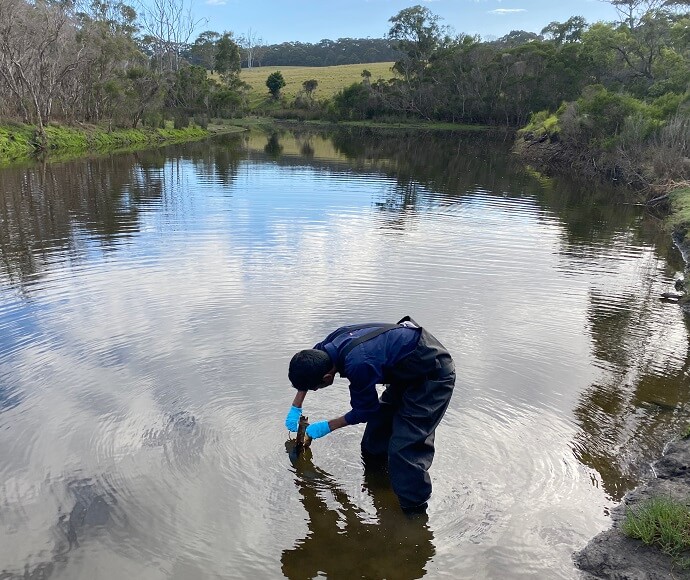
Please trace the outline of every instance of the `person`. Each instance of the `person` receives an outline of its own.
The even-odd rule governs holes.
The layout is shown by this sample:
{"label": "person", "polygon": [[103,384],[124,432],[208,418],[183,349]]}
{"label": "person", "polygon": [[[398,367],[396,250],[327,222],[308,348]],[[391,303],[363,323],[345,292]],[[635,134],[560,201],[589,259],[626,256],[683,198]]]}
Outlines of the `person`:
{"label": "person", "polygon": [[[306,433],[315,440],[345,426],[366,423],[361,446],[365,467],[387,465],[391,484],[403,511],[410,513],[425,511],[433,488],[428,471],[433,461],[435,431],[449,404],[455,383],[455,367],[451,355],[437,339],[408,316],[395,324],[367,323],[340,327],[311,349],[299,351],[290,360],[288,378],[297,392],[284,423],[290,431],[297,431],[303,403],[308,392],[331,386],[337,373],[349,380],[351,410],[339,417],[309,425]],[[385,388],[379,399],[376,384],[386,384]]]}

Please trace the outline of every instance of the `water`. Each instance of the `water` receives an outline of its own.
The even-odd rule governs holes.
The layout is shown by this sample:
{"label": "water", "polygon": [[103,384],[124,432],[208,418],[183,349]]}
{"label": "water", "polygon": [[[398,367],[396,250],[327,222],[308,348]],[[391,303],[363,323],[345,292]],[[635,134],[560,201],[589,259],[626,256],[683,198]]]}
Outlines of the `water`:
{"label": "water", "polygon": [[[15,578],[334,578],[578,578],[570,556],[610,523],[606,512],[630,489],[651,473],[648,464],[686,424],[688,399],[688,329],[677,306],[659,301],[684,267],[667,234],[636,206],[615,204],[610,193],[541,178],[512,162],[501,136],[346,133],[314,134],[304,132],[221,137],[183,146],[70,162],[3,169],[0,179],[0,578]],[[294,465],[286,451],[285,417],[294,393],[287,381],[287,364],[294,351],[311,346],[340,324],[370,320],[396,320],[408,314],[427,327],[452,351],[459,370],[455,396],[439,429],[428,522],[403,519],[385,480],[364,474],[358,452],[362,426],[346,428],[318,441]],[[332,388],[308,395],[304,411],[313,420],[330,419],[349,409],[346,383],[339,378]]]}

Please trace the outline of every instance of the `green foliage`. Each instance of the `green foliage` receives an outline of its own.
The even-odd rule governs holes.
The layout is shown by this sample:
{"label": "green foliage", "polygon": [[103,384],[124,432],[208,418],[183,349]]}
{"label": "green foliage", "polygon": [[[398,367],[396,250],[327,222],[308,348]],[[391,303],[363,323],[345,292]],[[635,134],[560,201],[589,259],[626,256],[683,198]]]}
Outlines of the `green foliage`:
{"label": "green foliage", "polygon": [[520,135],[529,133],[538,138],[545,135],[548,136],[552,136],[556,135],[560,132],[560,128],[558,120],[558,115],[550,112],[547,110],[543,110],[531,115],[529,123],[519,131]]}
{"label": "green foliage", "polygon": [[390,19],[391,26],[387,36],[404,56],[394,64],[394,69],[407,79],[411,80],[421,75],[435,51],[441,47],[443,39],[443,30],[439,23],[440,18],[425,7],[417,5],[404,9]]}
{"label": "green foliage", "polygon": [[567,43],[578,42],[581,40],[583,32],[586,30],[587,26],[586,20],[580,16],[575,16],[570,18],[565,23],[552,22],[541,31],[541,34],[548,37],[559,45]]}
{"label": "green foliage", "polygon": [[640,506],[628,509],[622,527],[623,533],[630,537],[641,540],[645,544],[659,548],[662,552],[676,559],[680,558],[683,553],[690,548],[690,508],[684,503],[665,497],[657,497],[649,500]]}
{"label": "green foliage", "polygon": [[[667,227],[672,230],[681,230],[690,231],[690,188],[682,188],[674,191],[670,194],[670,198],[672,211],[671,215],[667,221]],[[690,424],[686,429],[685,438],[690,437]]]}
{"label": "green foliage", "polygon": [[[56,125],[50,125],[45,128],[47,140],[47,149],[52,153],[82,154],[87,151],[109,151],[137,146],[141,147],[168,142],[186,141],[207,136],[208,132],[200,127],[190,127],[182,130],[168,129],[121,129],[110,131],[103,127],[77,128]],[[0,162],[26,158],[37,152],[34,136],[36,127],[30,125],[18,124],[0,126]]]}
{"label": "green foliage", "polygon": [[275,71],[269,75],[265,83],[268,88],[269,92],[274,99],[276,99],[279,97],[281,89],[286,85],[285,79],[280,71]]}
{"label": "green foliage", "polygon": [[305,80],[302,84],[304,90],[307,94],[307,95],[311,96],[314,91],[317,87],[318,85],[318,80],[314,79],[308,79],[310,80]]}
{"label": "green foliage", "polygon": [[230,85],[239,74],[241,61],[240,48],[234,41],[231,33],[225,33],[216,44],[216,50],[214,60],[215,70],[220,74],[221,78],[225,84]]}
{"label": "green foliage", "polygon": [[241,94],[229,88],[223,87],[213,92],[210,98],[210,103],[209,108],[211,116],[218,117],[223,117],[227,118],[235,116],[241,112],[243,104],[243,100]]}
{"label": "green foliage", "polygon": [[349,119],[362,119],[370,116],[370,89],[362,83],[354,83],[340,91],[333,97],[333,102],[334,110],[340,118]]}
{"label": "green foliage", "polygon": [[595,135],[614,135],[619,132],[626,118],[635,113],[644,114],[647,110],[646,106],[640,101],[629,95],[609,91],[601,85],[596,85],[587,88],[577,102],[578,111],[589,123]]}
{"label": "green foliage", "polygon": [[164,118],[163,114],[159,111],[153,111],[147,113],[143,115],[142,120],[142,126],[149,128],[157,128],[165,124]]}
{"label": "green foliage", "polygon": [[9,160],[26,157],[33,151],[33,143],[34,128],[28,125],[8,123],[0,126],[0,160]]}
{"label": "green foliage", "polygon": [[215,70],[216,44],[221,35],[213,31],[204,31],[199,35],[190,48],[188,57],[192,65],[200,66],[207,70]]}

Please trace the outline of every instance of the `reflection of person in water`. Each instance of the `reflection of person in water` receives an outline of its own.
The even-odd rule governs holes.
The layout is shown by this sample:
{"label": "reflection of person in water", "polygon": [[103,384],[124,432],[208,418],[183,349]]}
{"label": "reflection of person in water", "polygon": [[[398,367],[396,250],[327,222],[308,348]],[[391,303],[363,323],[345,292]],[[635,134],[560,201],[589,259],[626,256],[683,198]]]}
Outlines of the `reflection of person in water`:
{"label": "reflection of person in water", "polygon": [[[283,552],[281,560],[283,574],[291,580],[311,578],[321,575],[331,578],[393,578],[404,580],[421,578],[426,574],[425,566],[435,554],[432,531],[428,527],[426,514],[405,515],[401,512],[385,471],[366,470],[364,488],[372,499],[379,523],[365,521],[371,519],[364,511],[353,503],[344,491],[337,486],[332,476],[314,465],[311,460],[311,450],[305,449],[300,456],[291,453],[301,500],[309,516],[307,537],[297,541],[294,547]],[[334,499],[338,507],[330,507],[327,498]]]}

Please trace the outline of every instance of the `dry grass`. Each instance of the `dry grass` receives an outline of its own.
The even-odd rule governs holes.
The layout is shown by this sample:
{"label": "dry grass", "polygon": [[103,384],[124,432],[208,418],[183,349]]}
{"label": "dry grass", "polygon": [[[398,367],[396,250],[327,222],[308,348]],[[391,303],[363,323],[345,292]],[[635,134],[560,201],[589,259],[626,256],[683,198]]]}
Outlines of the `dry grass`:
{"label": "dry grass", "polygon": [[302,88],[303,81],[314,79],[318,81],[318,85],[314,93],[314,99],[326,99],[331,97],[339,90],[353,83],[362,81],[361,72],[366,69],[371,72],[371,80],[388,79],[394,76],[391,68],[394,63],[390,62],[381,63],[372,63],[323,67],[258,67],[241,70],[241,79],[252,87],[249,94],[250,108],[254,106],[268,98],[269,94],[265,83],[268,76],[275,71],[280,71],[286,81],[286,85],[281,92],[290,102]]}

